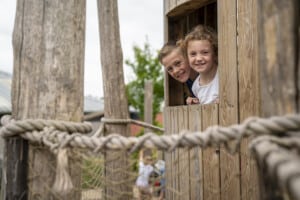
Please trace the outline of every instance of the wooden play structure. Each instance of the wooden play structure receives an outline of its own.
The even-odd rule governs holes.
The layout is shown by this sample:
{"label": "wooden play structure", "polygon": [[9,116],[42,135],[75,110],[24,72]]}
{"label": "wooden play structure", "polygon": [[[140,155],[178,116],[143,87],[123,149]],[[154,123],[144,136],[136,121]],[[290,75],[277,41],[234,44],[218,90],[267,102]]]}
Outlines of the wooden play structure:
{"label": "wooden play structure", "polygon": [[[216,29],[218,33],[220,92],[220,104],[204,106],[183,106],[184,102],[183,96],[184,86],[167,75],[165,79],[165,125],[166,133],[178,133],[181,129],[198,130],[204,130],[209,126],[218,124],[224,126],[239,123],[251,116],[259,116],[268,117],[274,115],[299,112],[299,3],[295,1],[275,2],[277,1],[233,0],[224,1],[218,0],[164,0],[165,41],[181,39],[193,27],[198,24],[206,24]],[[221,147],[211,148],[204,150],[179,150],[166,157],[167,162],[170,163],[167,176],[170,180],[169,185],[172,189],[167,193],[167,199],[259,199],[260,195],[268,195],[259,180],[255,161],[249,152],[248,145],[249,139],[241,141],[239,154],[231,155]],[[190,180],[185,177],[190,176]]]}
{"label": "wooden play structure", "polygon": [[[220,83],[220,104],[184,106],[184,85],[177,82],[165,73],[164,136],[158,136],[151,133],[140,138],[130,138],[128,130],[129,117],[122,70],[123,59],[120,43],[117,0],[98,0],[98,6],[105,105],[105,130],[97,131],[95,135],[87,135],[91,130],[89,124],[81,123],[83,116],[83,75],[85,12],[85,1],[59,1],[43,2],[35,0],[29,3],[18,0],[13,40],[14,50],[14,68],[12,94],[12,120],[3,119],[0,135],[6,138],[6,160],[5,199],[100,199],[133,199],[132,186],[137,175],[131,171],[133,164],[130,159],[130,154],[144,147],[162,150],[166,165],[165,200],[211,200],[300,199],[299,189],[300,185],[299,129],[300,91],[300,3],[296,0],[277,1],[273,0],[164,0],[164,31],[165,41],[180,39],[197,24],[205,24],[214,27],[218,33],[218,59]],[[296,114],[286,118],[276,118],[270,121],[251,117],[267,118],[277,115],[283,116],[287,114]],[[252,153],[248,149],[251,142]],[[86,191],[91,192],[91,196],[86,195]]]}

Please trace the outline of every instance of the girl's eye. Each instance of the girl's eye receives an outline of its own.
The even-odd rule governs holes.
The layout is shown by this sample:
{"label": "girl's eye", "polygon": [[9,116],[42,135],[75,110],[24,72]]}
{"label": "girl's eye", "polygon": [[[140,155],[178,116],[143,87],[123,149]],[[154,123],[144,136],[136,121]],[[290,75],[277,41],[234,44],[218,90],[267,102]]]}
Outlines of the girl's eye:
{"label": "girl's eye", "polygon": [[195,56],[197,54],[194,52],[190,52],[189,55],[191,56]]}

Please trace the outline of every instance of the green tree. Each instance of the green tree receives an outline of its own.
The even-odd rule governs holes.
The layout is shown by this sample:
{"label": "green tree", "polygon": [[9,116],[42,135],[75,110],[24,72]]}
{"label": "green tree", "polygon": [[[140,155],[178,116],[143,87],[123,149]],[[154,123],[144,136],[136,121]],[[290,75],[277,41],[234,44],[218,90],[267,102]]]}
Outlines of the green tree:
{"label": "green tree", "polygon": [[147,40],[142,48],[137,45],[133,46],[134,56],[134,60],[132,61],[128,59],[125,60],[126,65],[127,65],[134,71],[135,79],[126,85],[126,91],[129,105],[136,109],[140,114],[140,116],[143,120],[144,116],[144,85],[147,80],[152,80],[153,84],[153,119],[160,110],[160,107],[164,97],[163,80],[164,76],[163,75],[163,69],[157,57],[159,53],[156,51],[154,55],[151,51],[149,43],[148,44]]}

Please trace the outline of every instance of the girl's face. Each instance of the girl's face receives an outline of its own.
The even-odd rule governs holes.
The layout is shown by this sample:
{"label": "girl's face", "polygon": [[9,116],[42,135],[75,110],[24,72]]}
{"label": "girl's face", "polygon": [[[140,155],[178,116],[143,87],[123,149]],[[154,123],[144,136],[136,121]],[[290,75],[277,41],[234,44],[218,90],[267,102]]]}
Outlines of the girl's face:
{"label": "girl's face", "polygon": [[188,42],[187,51],[188,58],[189,64],[195,71],[201,74],[205,74],[210,72],[211,70],[216,68],[217,66],[216,57],[214,53],[213,48],[211,44],[208,40],[193,40]]}
{"label": "girl's face", "polygon": [[176,49],[162,59],[162,63],[168,73],[176,80],[183,83],[187,81],[189,78],[191,71],[190,73],[191,70],[186,60],[182,54],[180,50]]}

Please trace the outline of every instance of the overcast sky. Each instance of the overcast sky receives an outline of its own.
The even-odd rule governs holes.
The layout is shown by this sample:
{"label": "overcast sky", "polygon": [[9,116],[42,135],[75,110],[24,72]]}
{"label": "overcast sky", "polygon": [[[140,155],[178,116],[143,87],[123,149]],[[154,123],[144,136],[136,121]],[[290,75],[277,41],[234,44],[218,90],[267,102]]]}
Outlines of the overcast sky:
{"label": "overcast sky", "polygon": [[[133,45],[143,46],[147,38],[153,51],[159,49],[163,43],[163,0],[118,0],[119,17],[121,40],[124,60],[127,59],[133,59]],[[85,61],[85,81],[84,85],[85,91],[85,95],[90,95],[98,97],[103,97],[102,79],[100,61],[100,48],[99,41],[97,7],[96,0],[87,0],[86,44]],[[13,68],[12,33],[13,29],[16,5],[16,0],[1,0],[0,15],[0,69],[7,72],[12,72]],[[129,68],[124,65],[125,79],[127,81],[133,78]]]}

